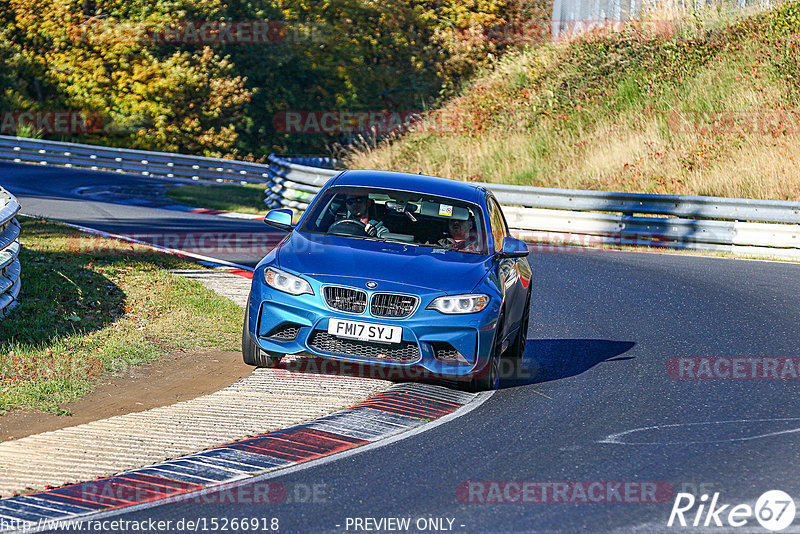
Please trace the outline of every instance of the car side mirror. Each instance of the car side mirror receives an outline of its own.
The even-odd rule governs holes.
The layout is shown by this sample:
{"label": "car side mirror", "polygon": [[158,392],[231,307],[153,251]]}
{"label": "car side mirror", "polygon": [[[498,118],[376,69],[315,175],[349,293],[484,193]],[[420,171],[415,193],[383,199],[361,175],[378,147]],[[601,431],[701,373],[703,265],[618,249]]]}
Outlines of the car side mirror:
{"label": "car side mirror", "polygon": [[264,222],[269,225],[276,228],[287,231],[291,231],[293,228],[292,220],[293,216],[292,210],[284,208],[276,209],[270,210],[264,219]]}
{"label": "car side mirror", "polygon": [[506,236],[503,241],[502,251],[500,253],[501,256],[505,258],[516,258],[525,257],[530,253],[525,242],[514,237]]}

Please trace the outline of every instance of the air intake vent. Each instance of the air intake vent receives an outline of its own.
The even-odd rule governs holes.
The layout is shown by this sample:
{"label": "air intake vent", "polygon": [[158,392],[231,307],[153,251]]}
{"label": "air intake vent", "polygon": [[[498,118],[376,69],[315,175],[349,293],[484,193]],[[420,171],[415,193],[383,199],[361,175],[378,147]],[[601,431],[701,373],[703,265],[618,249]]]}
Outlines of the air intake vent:
{"label": "air intake vent", "polygon": [[282,342],[286,342],[295,340],[300,330],[300,326],[289,323],[285,323],[280,325],[269,332],[265,337],[269,339]]}
{"label": "air intake vent", "polygon": [[334,286],[326,286],[324,289],[324,294],[327,305],[332,308],[344,312],[360,314],[366,310],[367,302],[367,296],[366,292],[360,290],[349,288]]}
{"label": "air intake vent", "polygon": [[370,306],[370,313],[374,316],[378,317],[399,318],[404,318],[410,316],[413,312],[417,305],[418,301],[417,297],[405,295],[386,293],[377,293],[373,295]]}
{"label": "air intake vent", "polygon": [[442,342],[436,342],[431,344],[434,350],[435,355],[438,360],[448,363],[459,364],[469,364],[465,357],[454,347],[448,343]]}
{"label": "air intake vent", "polygon": [[309,347],[319,351],[342,355],[406,362],[413,362],[420,358],[419,346],[413,342],[404,341],[393,344],[385,344],[340,338],[321,330],[315,330],[308,341]]}

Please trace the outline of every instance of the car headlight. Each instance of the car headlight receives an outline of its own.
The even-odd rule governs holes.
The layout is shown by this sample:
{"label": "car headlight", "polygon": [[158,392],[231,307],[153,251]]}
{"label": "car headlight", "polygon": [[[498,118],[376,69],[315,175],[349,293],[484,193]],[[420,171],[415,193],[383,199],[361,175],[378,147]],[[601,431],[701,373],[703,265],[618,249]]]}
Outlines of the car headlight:
{"label": "car headlight", "polygon": [[489,296],[484,294],[463,294],[465,295],[446,296],[437,298],[428,305],[426,309],[433,309],[445,314],[464,314],[480,312],[488,305],[489,300]]}
{"label": "car headlight", "polygon": [[280,291],[295,295],[310,294],[315,295],[309,283],[304,279],[272,267],[265,269],[264,276],[265,280],[268,285]]}

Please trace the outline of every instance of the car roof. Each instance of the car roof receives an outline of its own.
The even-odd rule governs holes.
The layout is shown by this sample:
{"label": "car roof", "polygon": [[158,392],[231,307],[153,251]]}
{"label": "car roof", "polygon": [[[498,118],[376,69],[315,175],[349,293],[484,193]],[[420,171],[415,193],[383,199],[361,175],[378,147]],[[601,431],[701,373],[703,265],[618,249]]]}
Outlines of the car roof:
{"label": "car roof", "polygon": [[363,170],[347,170],[338,175],[331,186],[361,186],[412,191],[420,193],[457,199],[475,203],[480,203],[482,187],[469,183],[432,176],[391,171]]}

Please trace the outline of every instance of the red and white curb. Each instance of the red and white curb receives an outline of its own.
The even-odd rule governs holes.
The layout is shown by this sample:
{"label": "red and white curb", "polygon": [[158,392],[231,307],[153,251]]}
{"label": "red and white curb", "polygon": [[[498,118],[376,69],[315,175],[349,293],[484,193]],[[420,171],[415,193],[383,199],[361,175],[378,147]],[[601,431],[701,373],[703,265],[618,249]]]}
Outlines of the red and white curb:
{"label": "red and white curb", "polygon": [[[422,427],[438,419],[455,416],[457,411],[467,412],[488,399],[490,395],[466,393],[428,384],[405,383],[393,386],[348,409],[282,430],[270,432],[194,454],[97,480],[0,500],[0,524],[10,526],[9,530],[32,524],[45,529],[49,522],[82,518],[89,515],[179,497],[191,498],[193,492],[203,492],[275,470],[290,467],[395,437],[404,432]],[[287,498],[285,488],[279,483],[271,483],[258,496],[265,503],[281,503]]]}
{"label": "red and white curb", "polygon": [[175,211],[180,211],[192,213],[214,215],[227,218],[251,220],[263,220],[266,215],[249,214],[234,212],[228,212],[204,208],[187,208],[186,206],[172,205],[167,206],[163,206],[162,209],[167,209]]}

